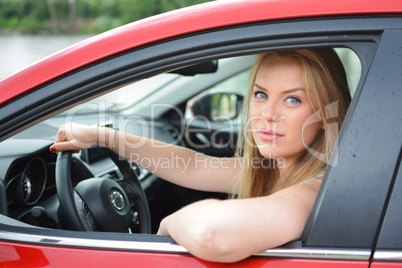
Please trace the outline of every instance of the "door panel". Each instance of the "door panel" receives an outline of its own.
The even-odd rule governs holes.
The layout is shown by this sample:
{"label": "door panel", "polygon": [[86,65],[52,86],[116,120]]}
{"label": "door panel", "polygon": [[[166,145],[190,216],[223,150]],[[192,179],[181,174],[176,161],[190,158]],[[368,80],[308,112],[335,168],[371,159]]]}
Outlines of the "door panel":
{"label": "door panel", "polygon": [[34,266],[41,267],[47,266],[56,267],[65,267],[67,263],[69,267],[78,267],[82,266],[95,267],[154,267],[237,267],[265,267],[276,268],[283,267],[306,268],[320,268],[324,267],[333,268],[343,267],[358,268],[363,268],[368,267],[368,262],[364,261],[344,261],[278,258],[252,257],[234,264],[215,263],[198,259],[187,254],[132,252],[73,248],[31,245],[27,245],[7,242],[0,242],[0,264],[9,267],[30,267]]}

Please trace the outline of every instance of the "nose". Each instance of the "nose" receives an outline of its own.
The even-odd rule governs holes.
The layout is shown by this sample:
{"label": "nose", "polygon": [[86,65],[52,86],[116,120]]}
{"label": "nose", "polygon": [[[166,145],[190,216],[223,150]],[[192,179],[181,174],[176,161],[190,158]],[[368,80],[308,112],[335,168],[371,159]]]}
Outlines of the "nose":
{"label": "nose", "polygon": [[262,115],[268,122],[273,121],[271,122],[275,122],[279,120],[281,115],[280,114],[280,109],[279,105],[270,99],[270,100],[267,101],[262,111]]}

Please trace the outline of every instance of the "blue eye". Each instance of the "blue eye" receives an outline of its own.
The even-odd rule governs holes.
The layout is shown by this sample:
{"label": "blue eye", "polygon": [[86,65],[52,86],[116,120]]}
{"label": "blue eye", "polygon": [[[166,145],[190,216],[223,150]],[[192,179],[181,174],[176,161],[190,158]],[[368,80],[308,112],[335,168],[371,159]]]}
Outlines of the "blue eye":
{"label": "blue eye", "polygon": [[292,105],[297,105],[301,103],[301,100],[299,98],[295,97],[288,97],[286,100],[286,102]]}
{"label": "blue eye", "polygon": [[268,95],[265,93],[261,91],[258,91],[254,93],[254,96],[258,99],[268,99]]}

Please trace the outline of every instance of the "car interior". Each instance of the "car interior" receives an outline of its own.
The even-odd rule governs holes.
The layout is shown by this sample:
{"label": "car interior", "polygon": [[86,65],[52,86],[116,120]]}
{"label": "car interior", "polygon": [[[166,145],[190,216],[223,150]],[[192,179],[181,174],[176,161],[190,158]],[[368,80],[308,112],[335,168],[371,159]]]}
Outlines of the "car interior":
{"label": "car interior", "polygon": [[[155,234],[162,219],[182,207],[195,201],[207,198],[227,199],[231,194],[198,191],[181,187],[163,180],[152,174],[152,170],[145,169],[150,164],[143,160],[142,167],[134,165],[131,161],[122,159],[112,153],[106,148],[92,147],[68,157],[62,171],[72,178],[64,177],[65,186],[57,186],[57,155],[50,152],[49,147],[53,142],[59,126],[69,122],[93,125],[97,123],[129,133],[187,147],[209,155],[224,157],[234,156],[238,129],[240,125],[239,116],[241,104],[247,89],[249,72],[256,55],[248,55],[239,57],[213,60],[163,73],[138,81],[127,82],[125,85],[110,89],[108,93],[89,100],[82,101],[62,112],[32,126],[0,143],[0,171],[6,193],[0,207],[0,213],[23,224],[52,229],[77,230],[70,222],[71,218],[60,210],[60,188],[77,189],[69,194],[84,196],[93,189],[91,184],[85,185],[81,182],[91,178],[93,184],[101,184],[101,180],[116,183],[109,187],[122,189],[127,196],[130,206],[124,217],[127,222],[124,228],[113,227],[113,220],[107,220],[110,214],[103,212],[95,212],[97,201],[86,201],[82,208],[77,201],[71,200],[78,208],[80,217],[85,217],[91,226],[84,226],[83,230],[130,233],[148,233]],[[352,96],[360,78],[361,68],[359,59],[353,51],[347,48],[335,48],[347,71]],[[141,207],[140,202],[145,202],[147,207]],[[149,217],[149,222],[145,223],[144,217]],[[136,185],[128,180],[139,181]],[[143,224],[149,224],[149,228],[144,228]]]}

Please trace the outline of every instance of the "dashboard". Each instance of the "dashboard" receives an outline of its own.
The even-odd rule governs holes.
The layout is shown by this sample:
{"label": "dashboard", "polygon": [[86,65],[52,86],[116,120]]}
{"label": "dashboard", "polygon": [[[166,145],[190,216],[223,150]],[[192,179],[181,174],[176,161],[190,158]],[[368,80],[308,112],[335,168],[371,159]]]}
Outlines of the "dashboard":
{"label": "dashboard", "polygon": [[[24,131],[13,137],[0,143],[0,213],[22,222],[41,227],[63,229],[68,229],[63,224],[62,214],[60,210],[55,181],[55,174],[57,155],[49,151],[49,147],[53,143],[58,127],[62,122],[54,118]],[[106,177],[118,181],[121,176],[121,172],[103,148],[94,148],[82,150],[77,154],[73,154],[71,165],[71,178],[73,187],[85,179],[97,177]],[[172,212],[174,206],[170,205],[171,209],[167,210],[160,204],[167,205],[166,197],[159,194],[169,188],[169,185],[144,169],[133,164],[133,168],[145,190],[151,206],[156,207],[155,220],[155,228],[161,218]],[[164,122],[154,123],[149,125],[153,138],[167,142],[174,142],[177,135],[173,134],[174,128],[169,124]],[[125,128],[126,132],[138,135],[141,129],[133,124]],[[85,121],[91,122],[88,117],[82,116]],[[83,119],[80,123],[85,123]]]}
{"label": "dashboard", "polygon": [[[25,155],[16,155],[13,157],[8,157],[5,159],[1,159],[2,169],[7,168],[6,180],[4,182],[7,195],[7,202],[10,212],[17,213],[18,209],[35,205],[43,196],[53,192],[55,186],[54,181],[54,175],[56,156],[45,151],[44,147],[34,151],[30,151]],[[38,145],[41,143],[48,145],[48,144],[42,141],[35,140],[33,141],[23,141],[23,143],[33,142]],[[6,165],[10,163],[8,167]]]}
{"label": "dashboard", "polygon": [[[55,171],[57,155],[49,152],[49,147],[53,141],[45,140],[28,140],[13,139],[2,142],[0,147],[4,153],[0,155],[0,161],[1,175],[3,187],[6,194],[6,204],[1,204],[4,214],[23,222],[38,226],[53,228],[64,228],[60,224],[59,218],[58,203],[55,179]],[[100,177],[107,176],[111,178],[117,178],[119,174],[118,170],[112,161],[105,153],[103,156],[101,149],[96,148],[82,151],[78,154],[74,155],[71,165],[71,174],[73,186],[83,180],[97,176]],[[88,161],[87,155],[92,155],[91,162]],[[15,148],[13,152],[10,148]]]}

